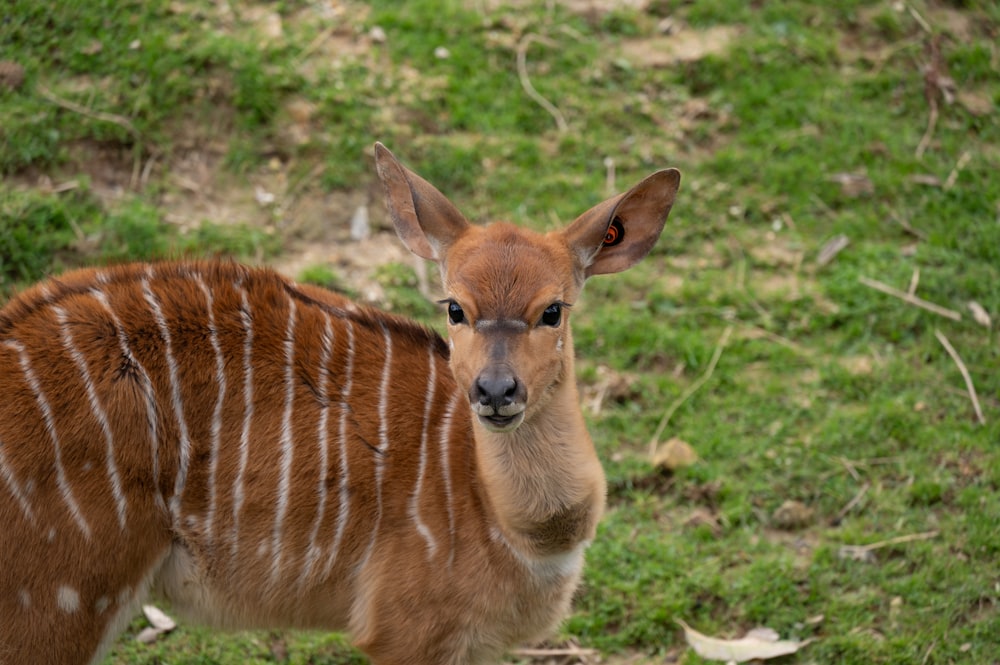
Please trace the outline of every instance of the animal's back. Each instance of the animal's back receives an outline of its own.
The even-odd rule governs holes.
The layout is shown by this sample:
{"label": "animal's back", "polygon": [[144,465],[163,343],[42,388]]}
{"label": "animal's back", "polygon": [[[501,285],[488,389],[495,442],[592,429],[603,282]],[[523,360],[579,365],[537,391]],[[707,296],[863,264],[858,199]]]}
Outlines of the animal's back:
{"label": "animal's back", "polygon": [[[22,644],[41,662],[80,662],[62,652],[43,658],[47,632],[116,624],[116,614],[128,618],[153,578],[162,591],[197,617],[230,626],[279,625],[346,627],[352,613],[365,612],[355,579],[376,548],[379,533],[411,520],[413,547],[433,548],[442,565],[454,556],[456,507],[440,480],[469,452],[446,448],[459,407],[443,340],[413,323],[360,308],[330,292],[292,284],[270,272],[225,263],[132,265],[72,273],[27,292],[0,311],[0,519],[6,527],[0,537],[0,612],[4,616],[37,616],[38,620],[1,624],[0,643],[16,654]],[[416,379],[421,390],[403,393],[397,388]],[[451,515],[449,520],[420,520],[428,514]],[[90,653],[94,646],[84,639],[78,653]]]}

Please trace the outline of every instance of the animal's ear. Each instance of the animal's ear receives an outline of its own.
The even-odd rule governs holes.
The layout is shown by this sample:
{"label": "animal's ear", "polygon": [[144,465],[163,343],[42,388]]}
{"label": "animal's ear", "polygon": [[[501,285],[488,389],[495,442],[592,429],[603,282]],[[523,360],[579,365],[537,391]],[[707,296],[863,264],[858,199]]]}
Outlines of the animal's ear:
{"label": "animal's ear", "polygon": [[384,188],[386,204],[398,235],[409,250],[421,257],[438,262],[442,260],[448,248],[468,227],[469,223],[453,204],[431,184],[402,165],[382,143],[375,143],[375,158],[376,170]]}
{"label": "animal's ear", "polygon": [[584,213],[563,231],[564,238],[571,249],[575,252],[585,269],[585,276],[619,272],[627,269],[645,257],[655,244],[663,229],[680,184],[680,171],[671,168],[659,171],[649,176],[625,193],[604,201]]}

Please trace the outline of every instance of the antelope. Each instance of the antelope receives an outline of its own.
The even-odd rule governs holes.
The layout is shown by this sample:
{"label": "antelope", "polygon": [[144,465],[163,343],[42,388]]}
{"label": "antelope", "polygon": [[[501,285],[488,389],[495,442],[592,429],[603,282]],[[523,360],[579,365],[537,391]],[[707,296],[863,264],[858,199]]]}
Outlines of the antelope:
{"label": "antelope", "polygon": [[270,270],[221,261],[147,263],[78,270],[28,289],[0,311],[0,663],[98,663],[150,593],[166,599],[180,616],[226,629],[279,628],[346,630],[374,664],[495,663],[508,648],[549,634],[566,614],[605,503],[605,478],[579,406],[569,316],[587,277],[626,270],[644,257],[659,238],[679,186],[679,171],[664,169],[582,214],[569,227],[543,234],[504,223],[472,226],[445,196],[376,143],[375,160],[392,222],[406,248],[440,266],[449,340],[409,320],[355,304],[338,294],[285,279]]}

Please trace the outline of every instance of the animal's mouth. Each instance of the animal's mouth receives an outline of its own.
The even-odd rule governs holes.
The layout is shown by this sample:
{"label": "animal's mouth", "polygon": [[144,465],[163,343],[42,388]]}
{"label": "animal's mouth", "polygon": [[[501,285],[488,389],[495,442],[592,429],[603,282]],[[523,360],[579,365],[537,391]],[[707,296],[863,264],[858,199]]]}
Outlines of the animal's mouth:
{"label": "animal's mouth", "polygon": [[508,432],[514,430],[520,425],[524,418],[524,411],[520,411],[512,415],[505,416],[500,414],[486,415],[479,414],[478,417],[481,423],[489,430],[495,432]]}
{"label": "animal's mouth", "polygon": [[514,430],[523,422],[525,414],[525,405],[521,403],[504,404],[495,409],[492,405],[473,403],[471,406],[479,421],[487,430],[497,433],[509,432]]}

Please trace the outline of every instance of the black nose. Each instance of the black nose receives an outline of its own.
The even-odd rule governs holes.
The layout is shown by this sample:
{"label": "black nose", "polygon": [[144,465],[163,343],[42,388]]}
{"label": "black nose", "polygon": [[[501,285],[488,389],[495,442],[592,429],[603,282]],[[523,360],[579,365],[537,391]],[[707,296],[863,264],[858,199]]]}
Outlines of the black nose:
{"label": "black nose", "polygon": [[521,384],[509,369],[502,367],[492,367],[486,369],[478,376],[470,393],[470,401],[485,406],[492,407],[495,412],[502,407],[524,399],[524,391]]}

